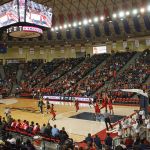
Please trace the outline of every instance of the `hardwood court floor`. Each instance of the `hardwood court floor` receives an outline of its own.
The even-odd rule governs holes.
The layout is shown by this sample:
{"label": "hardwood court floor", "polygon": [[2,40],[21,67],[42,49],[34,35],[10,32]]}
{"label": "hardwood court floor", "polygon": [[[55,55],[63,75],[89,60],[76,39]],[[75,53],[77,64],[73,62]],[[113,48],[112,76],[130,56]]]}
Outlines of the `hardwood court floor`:
{"label": "hardwood court floor", "polygon": [[[80,110],[77,114],[75,111],[75,108],[73,103],[68,103],[62,104],[64,103],[53,102],[54,106],[55,104],[56,115],[57,113],[56,120],[57,118],[56,122],[51,120],[51,116],[50,114],[46,114],[46,110],[44,107],[44,114],[40,114],[38,110],[37,104],[37,100],[30,99],[16,98],[12,98],[10,99],[6,99],[2,100],[4,104],[2,104],[0,99],[0,115],[4,117],[4,113],[5,107],[7,107],[11,108],[13,118],[18,119],[32,121],[37,122],[42,126],[43,123],[47,123],[49,121],[51,125],[52,125],[56,124],[59,129],[63,128],[64,126],[70,137],[71,137],[76,141],[82,141],[88,133],[96,134],[98,132],[104,129],[106,127],[105,126],[104,122],[92,121],[79,119],[77,118],[69,118],[72,116],[79,114],[83,112],[94,112],[94,108],[90,108],[89,106],[80,106]],[[114,108],[115,114],[125,116],[125,115],[129,115],[133,113],[133,111],[139,109],[138,107],[134,106],[114,106]],[[102,112],[104,111],[103,109]]]}

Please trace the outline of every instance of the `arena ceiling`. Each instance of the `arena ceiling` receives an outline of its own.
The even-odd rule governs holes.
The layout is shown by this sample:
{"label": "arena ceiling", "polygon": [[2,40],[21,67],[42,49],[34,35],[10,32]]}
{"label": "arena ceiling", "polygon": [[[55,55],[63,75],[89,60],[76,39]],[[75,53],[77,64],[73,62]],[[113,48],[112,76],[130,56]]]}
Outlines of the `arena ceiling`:
{"label": "arena ceiling", "polygon": [[[150,0],[32,0],[52,8],[53,12],[53,31],[49,30],[45,31],[44,35],[40,38],[31,40],[25,39],[25,41],[21,39],[14,39],[8,38],[6,34],[3,35],[3,39],[6,40],[11,41],[18,44],[23,42],[24,43],[28,42],[32,44],[33,41],[41,45],[45,44],[45,43],[54,45],[57,44],[63,45],[66,43],[81,43],[90,42],[94,43],[99,42],[114,41],[121,40],[119,39],[125,40],[128,38],[140,37],[145,36],[150,36],[150,14],[144,14],[140,13],[140,12],[136,14],[136,17],[132,16],[127,16],[124,20],[119,18],[113,19],[112,15],[115,13],[117,14],[122,11],[126,12],[128,11],[132,11],[135,9],[146,8],[150,4]],[[78,22],[76,23],[82,22],[86,19],[90,19],[94,20],[94,17],[98,17],[99,21],[96,23],[91,23],[86,26],[82,25],[73,28],[73,22]],[[1,4],[11,1],[9,0],[1,0],[0,3]],[[100,20],[101,16],[105,16],[105,20]],[[64,25],[69,25],[70,23],[70,27],[66,28],[65,29]],[[130,31],[128,33],[128,26],[130,27]],[[67,38],[66,35],[71,36],[71,38]],[[74,29],[78,27],[78,30]]]}

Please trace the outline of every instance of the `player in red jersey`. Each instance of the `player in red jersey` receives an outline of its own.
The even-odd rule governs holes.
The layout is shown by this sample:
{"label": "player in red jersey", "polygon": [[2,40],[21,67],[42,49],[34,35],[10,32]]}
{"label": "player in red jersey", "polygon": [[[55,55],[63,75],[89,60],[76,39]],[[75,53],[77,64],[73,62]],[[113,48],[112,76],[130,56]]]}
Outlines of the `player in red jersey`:
{"label": "player in red jersey", "polygon": [[107,110],[108,100],[109,99],[106,93],[102,93],[102,105],[100,109],[106,108],[104,109]]}
{"label": "player in red jersey", "polygon": [[100,113],[100,109],[98,103],[96,103],[95,106],[95,113]]}
{"label": "player in red jersey", "polygon": [[100,114],[100,109],[97,101],[96,104],[94,105],[95,111],[95,115],[97,121]]}
{"label": "player in red jersey", "polygon": [[50,110],[51,116],[52,114],[52,119],[53,121],[56,120],[56,111],[54,109],[54,104],[52,104]]}
{"label": "player in red jersey", "polygon": [[98,103],[96,103],[94,107],[95,109],[95,113],[96,115],[100,113],[100,109]]}
{"label": "player in red jersey", "polygon": [[112,103],[113,101],[111,96],[108,100],[108,105],[110,113],[110,114],[114,114],[114,112]]}
{"label": "player in red jersey", "polygon": [[77,99],[75,102],[76,112],[78,112],[79,108],[79,103]]}

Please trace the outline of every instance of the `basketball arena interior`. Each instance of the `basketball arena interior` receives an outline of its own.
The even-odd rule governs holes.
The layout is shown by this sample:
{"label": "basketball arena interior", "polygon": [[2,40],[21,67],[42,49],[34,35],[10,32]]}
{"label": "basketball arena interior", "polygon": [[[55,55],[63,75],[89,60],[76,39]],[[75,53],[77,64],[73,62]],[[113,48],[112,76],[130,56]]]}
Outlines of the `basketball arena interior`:
{"label": "basketball arena interior", "polygon": [[150,0],[1,0],[0,3],[0,150],[150,150]]}

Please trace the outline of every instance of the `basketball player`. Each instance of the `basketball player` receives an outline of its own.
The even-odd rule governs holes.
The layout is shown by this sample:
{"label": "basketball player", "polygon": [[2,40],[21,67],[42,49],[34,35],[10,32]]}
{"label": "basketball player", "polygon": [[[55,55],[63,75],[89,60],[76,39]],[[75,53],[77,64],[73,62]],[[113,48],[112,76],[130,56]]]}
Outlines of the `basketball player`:
{"label": "basketball player", "polygon": [[107,112],[108,99],[109,99],[106,93],[102,93],[102,105],[100,109],[106,108],[105,109]]}
{"label": "basketball player", "polygon": [[110,113],[110,114],[114,114],[114,112],[112,103],[113,101],[111,96],[108,100],[108,105]]}
{"label": "basketball player", "polygon": [[100,114],[100,109],[98,103],[96,101],[96,104],[94,105],[95,111],[95,115],[97,121]]}
{"label": "basketball player", "polygon": [[54,104],[52,104],[50,108],[50,112],[52,115],[52,119],[53,121],[56,120],[56,111],[54,109]]}
{"label": "basketball player", "polygon": [[47,115],[50,109],[50,104],[48,100],[46,102],[46,111]]}
{"label": "basketball player", "polygon": [[77,99],[75,102],[76,112],[78,112],[79,108],[79,103]]}

